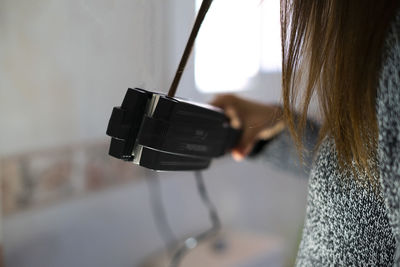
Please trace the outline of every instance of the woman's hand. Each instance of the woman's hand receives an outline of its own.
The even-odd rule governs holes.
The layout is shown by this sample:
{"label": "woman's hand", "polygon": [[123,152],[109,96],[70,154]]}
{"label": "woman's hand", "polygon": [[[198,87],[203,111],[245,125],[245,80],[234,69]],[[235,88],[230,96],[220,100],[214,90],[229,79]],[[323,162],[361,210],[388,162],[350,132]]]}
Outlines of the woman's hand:
{"label": "woman's hand", "polygon": [[241,128],[243,132],[241,139],[238,144],[231,152],[234,159],[240,160],[247,156],[251,151],[256,142],[261,139],[269,139],[280,133],[285,127],[283,120],[283,115],[282,108],[277,105],[268,105],[244,99],[231,94],[224,94],[216,97],[210,104],[223,109],[228,117],[230,118],[232,127],[237,128]]}

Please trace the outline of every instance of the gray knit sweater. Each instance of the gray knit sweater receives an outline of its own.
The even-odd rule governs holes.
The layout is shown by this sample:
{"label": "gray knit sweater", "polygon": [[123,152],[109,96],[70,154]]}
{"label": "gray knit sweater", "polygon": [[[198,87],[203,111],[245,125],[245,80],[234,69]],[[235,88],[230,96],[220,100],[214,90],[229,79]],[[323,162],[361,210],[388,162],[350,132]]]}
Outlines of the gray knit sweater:
{"label": "gray knit sweater", "polygon": [[[334,143],[327,138],[315,156],[309,159],[312,167],[309,173],[309,180],[308,197],[305,222],[296,262],[296,266],[400,266],[400,136],[400,14],[398,13],[387,37],[384,48],[384,61],[381,73],[376,104],[379,129],[379,156],[381,195],[377,196],[368,186],[362,185],[355,180],[351,172],[343,173],[338,172],[338,162]],[[298,173],[302,166],[294,158],[296,154],[292,142],[285,132],[268,146],[263,154],[269,160],[283,167],[291,169]],[[310,123],[307,129],[307,146],[312,147],[316,140],[318,127]]]}

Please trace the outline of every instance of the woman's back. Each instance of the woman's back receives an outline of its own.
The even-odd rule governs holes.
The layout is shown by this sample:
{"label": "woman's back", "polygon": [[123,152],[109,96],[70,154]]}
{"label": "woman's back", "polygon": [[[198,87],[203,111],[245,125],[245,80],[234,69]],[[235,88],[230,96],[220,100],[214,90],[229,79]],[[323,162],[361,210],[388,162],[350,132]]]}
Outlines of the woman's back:
{"label": "woman's back", "polygon": [[374,191],[356,181],[350,172],[346,176],[338,173],[337,156],[333,143],[328,140],[320,148],[319,152],[310,175],[306,216],[302,239],[297,258],[297,266],[391,266],[395,247],[395,241],[388,221],[386,209],[382,199],[378,197]]}
{"label": "woman's back", "polygon": [[326,138],[319,150],[310,175],[307,209],[303,235],[297,259],[297,266],[392,266],[394,261],[398,264],[398,246],[400,239],[400,114],[400,11],[392,24],[384,46],[382,71],[379,77],[379,85],[376,103],[379,132],[378,146],[379,162],[381,193],[377,194],[364,177],[354,178],[352,170],[345,173],[339,171],[336,149],[333,141]]}

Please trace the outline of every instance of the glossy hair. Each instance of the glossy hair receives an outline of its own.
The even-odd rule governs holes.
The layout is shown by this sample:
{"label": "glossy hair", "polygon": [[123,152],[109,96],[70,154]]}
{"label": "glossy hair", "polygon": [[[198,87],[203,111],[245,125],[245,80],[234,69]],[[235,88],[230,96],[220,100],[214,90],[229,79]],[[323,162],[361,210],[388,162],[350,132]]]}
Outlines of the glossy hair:
{"label": "glossy hair", "polygon": [[[320,132],[319,144],[327,137],[334,139],[340,168],[347,167],[363,173],[376,182],[377,172],[377,142],[378,130],[375,105],[379,75],[382,61],[382,48],[388,28],[398,6],[398,0],[342,0],[281,0],[281,31],[283,56],[282,69],[282,78],[284,114],[288,126],[300,152],[303,147],[302,143],[308,109],[313,95],[317,97],[322,120]],[[299,116],[295,115],[295,110],[300,108]]]}

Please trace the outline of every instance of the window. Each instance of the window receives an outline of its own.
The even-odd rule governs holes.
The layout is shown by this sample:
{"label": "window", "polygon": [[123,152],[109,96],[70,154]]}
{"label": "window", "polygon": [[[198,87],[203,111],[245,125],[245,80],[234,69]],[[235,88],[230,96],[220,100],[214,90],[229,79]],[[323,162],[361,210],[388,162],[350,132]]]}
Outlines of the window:
{"label": "window", "polygon": [[[251,78],[263,72],[280,72],[281,59],[279,9],[279,0],[214,0],[204,22],[197,41],[195,53],[195,84],[200,91],[210,93],[219,92],[236,91],[244,89]],[[196,9],[200,7],[202,0],[196,0]]]}

